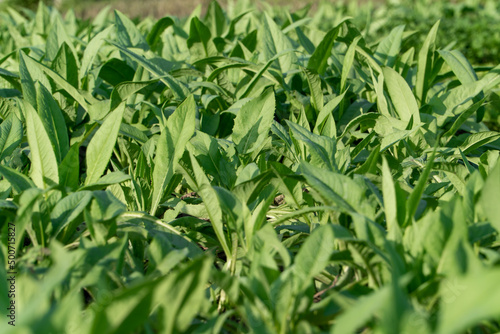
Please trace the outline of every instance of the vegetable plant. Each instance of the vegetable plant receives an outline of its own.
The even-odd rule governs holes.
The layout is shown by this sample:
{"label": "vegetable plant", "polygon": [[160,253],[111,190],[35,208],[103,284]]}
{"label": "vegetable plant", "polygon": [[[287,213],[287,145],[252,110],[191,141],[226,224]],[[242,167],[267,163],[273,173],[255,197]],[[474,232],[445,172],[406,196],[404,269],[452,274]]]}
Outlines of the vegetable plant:
{"label": "vegetable plant", "polygon": [[[493,333],[500,330],[500,240],[500,175],[498,122],[482,120],[498,107],[500,66],[471,63],[461,51],[438,41],[442,22],[434,22],[417,46],[407,43],[414,33],[401,24],[375,40],[352,18],[331,16],[332,27],[323,28],[323,12],[308,13],[308,9],[278,14],[272,7],[260,10],[244,1],[232,2],[224,9],[214,0],[203,16],[199,7],[187,18],[144,19],[137,23],[118,11],[105,10],[91,20],[81,21],[70,11],[64,15],[41,3],[36,12],[7,9],[1,13],[0,95],[0,308],[5,311],[14,299],[17,313],[14,327],[4,319],[0,324],[2,333],[237,333]],[[15,270],[16,298],[8,297],[7,278]],[[15,266],[10,267],[9,249],[15,248]]]}

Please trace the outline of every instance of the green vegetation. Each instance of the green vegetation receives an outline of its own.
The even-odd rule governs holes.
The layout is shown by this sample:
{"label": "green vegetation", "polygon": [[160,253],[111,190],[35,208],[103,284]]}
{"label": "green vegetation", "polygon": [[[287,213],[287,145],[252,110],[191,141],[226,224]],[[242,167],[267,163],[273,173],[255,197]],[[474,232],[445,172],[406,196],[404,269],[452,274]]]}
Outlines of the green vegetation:
{"label": "green vegetation", "polygon": [[[8,9],[0,14],[0,232],[0,309],[5,311],[13,299],[16,306],[16,327],[9,325],[4,314],[0,327],[1,333],[354,333],[494,333],[500,331],[500,162],[500,134],[498,130],[500,66],[469,62],[462,52],[439,38],[444,20],[418,33],[399,25],[387,31],[387,22],[375,30],[375,19],[367,26],[326,5],[310,15],[307,8],[289,14],[268,8],[260,12],[246,2],[230,3],[225,11],[213,1],[204,16],[197,8],[189,18],[165,17],[134,22],[119,12],[104,11],[92,20],[80,21],[70,10],[64,18],[54,9],[41,4],[35,12]],[[5,283],[15,269],[15,297],[7,298],[10,286]],[[17,258],[8,257],[15,246]]]}

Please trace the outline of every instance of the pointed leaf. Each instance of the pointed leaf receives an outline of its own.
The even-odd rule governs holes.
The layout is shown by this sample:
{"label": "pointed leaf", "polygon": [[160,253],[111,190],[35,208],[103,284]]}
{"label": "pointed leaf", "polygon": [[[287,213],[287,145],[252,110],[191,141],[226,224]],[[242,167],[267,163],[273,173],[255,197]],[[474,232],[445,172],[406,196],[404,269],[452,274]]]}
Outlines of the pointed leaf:
{"label": "pointed leaf", "polygon": [[414,127],[420,124],[420,119],[419,108],[411,90],[406,81],[393,69],[386,67],[383,68],[383,72],[389,95],[394,106],[401,120],[408,122],[413,118],[413,127]]}
{"label": "pointed leaf", "polygon": [[38,81],[35,85],[37,93],[37,109],[43,125],[46,130],[57,158],[59,164],[66,155],[69,149],[69,140],[65,121],[61,110],[49,91],[43,86]]}
{"label": "pointed leaf", "polygon": [[141,48],[145,50],[150,49],[144,37],[131,20],[118,10],[115,10],[115,20],[117,40],[122,46],[127,47]]}
{"label": "pointed leaf", "polygon": [[275,97],[272,89],[267,89],[264,93],[248,102],[240,109],[234,121],[232,139],[236,146],[238,151],[242,154],[250,153],[261,148],[264,141],[268,136],[272,121],[274,116],[275,106]]}
{"label": "pointed leaf", "polygon": [[471,83],[477,81],[477,76],[471,65],[461,52],[457,50],[448,51],[444,50],[438,50],[439,54],[443,57],[445,61],[463,85],[464,84]]}
{"label": "pointed leaf", "polygon": [[30,148],[31,162],[31,178],[38,187],[43,189],[59,183],[58,163],[53,149],[52,144],[40,118],[36,112],[30,104],[24,102],[24,110],[26,119],[28,143]]}
{"label": "pointed leaf", "polygon": [[124,104],[118,107],[118,108],[108,115],[100,127],[94,135],[87,148],[86,158],[87,170],[87,176],[85,180],[85,186],[96,182],[103,174],[109,162],[117,139],[125,108]]}
{"label": "pointed leaf", "polygon": [[316,72],[323,75],[326,69],[328,60],[331,55],[333,46],[336,39],[345,20],[339,24],[328,32],[320,43],[316,48],[314,52],[308,62],[307,68]]}
{"label": "pointed leaf", "polygon": [[23,135],[23,129],[21,121],[17,117],[13,112],[0,124],[0,162],[5,158],[9,156],[18,146],[21,142]]}
{"label": "pointed leaf", "polygon": [[174,112],[168,119],[166,127],[162,132],[158,142],[155,161],[155,167],[153,171],[153,195],[151,213],[153,216],[163,196],[166,187],[172,178],[174,173],[174,169],[184,152],[186,144],[194,134],[195,126],[195,122],[196,104],[191,94]]}

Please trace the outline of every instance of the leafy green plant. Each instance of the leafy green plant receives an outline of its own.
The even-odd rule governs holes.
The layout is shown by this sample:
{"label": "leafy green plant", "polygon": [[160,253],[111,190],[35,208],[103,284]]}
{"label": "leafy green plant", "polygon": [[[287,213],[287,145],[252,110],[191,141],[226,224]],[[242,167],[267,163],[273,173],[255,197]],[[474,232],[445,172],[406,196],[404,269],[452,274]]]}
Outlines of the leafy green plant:
{"label": "leafy green plant", "polygon": [[211,2],[205,17],[197,10],[188,18],[166,17],[157,21],[147,19],[136,24],[120,12],[104,11],[91,21],[82,21],[41,4],[28,19],[12,9],[2,12],[0,70],[4,85],[0,89],[0,255],[0,309],[8,309],[9,249],[15,248],[17,326],[1,323],[2,334],[30,330],[42,333],[169,333],[186,332],[331,333],[372,332],[395,333],[493,333],[500,330],[499,261],[500,133],[482,122],[485,106],[499,92],[500,66],[477,69],[460,51],[439,44],[440,22],[435,23],[417,49],[406,42],[413,35],[400,25],[376,42],[369,40],[350,18],[340,18],[324,31],[321,10],[309,18],[306,10],[275,16],[272,8],[260,12],[242,0],[223,10],[217,2]]}

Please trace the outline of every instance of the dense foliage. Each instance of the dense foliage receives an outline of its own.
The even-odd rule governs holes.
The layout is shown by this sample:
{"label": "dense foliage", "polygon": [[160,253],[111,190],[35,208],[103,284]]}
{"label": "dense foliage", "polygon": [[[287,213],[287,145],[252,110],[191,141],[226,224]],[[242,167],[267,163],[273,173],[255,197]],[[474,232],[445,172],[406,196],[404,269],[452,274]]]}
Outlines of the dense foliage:
{"label": "dense foliage", "polygon": [[343,6],[345,13],[354,17],[357,25],[364,28],[368,35],[376,40],[382,38],[398,25],[405,25],[405,31],[414,33],[412,37],[408,38],[406,43],[422,43],[425,38],[425,34],[436,21],[440,20],[440,27],[437,34],[437,40],[442,46],[460,50],[472,64],[493,64],[497,66],[500,52],[500,2],[493,0],[466,0],[454,1],[440,0],[436,1],[424,0],[417,1],[405,0],[393,0],[384,5],[371,7]]}
{"label": "dense foliage", "polygon": [[0,177],[0,309],[7,309],[7,275],[12,223],[15,227],[17,326],[0,322],[1,333],[236,333],[353,333],[492,333],[500,331],[500,239],[500,179],[498,113],[500,66],[476,67],[458,50],[435,41],[441,28],[438,20],[417,46],[406,42],[414,35],[399,25],[377,40],[350,20],[332,14],[325,29],[326,8],[309,17],[306,9],[285,16],[270,9],[259,11],[244,2],[231,3],[225,11],[214,1],[203,18],[197,8],[189,18],[146,19],[136,24],[120,12],[105,11],[91,21],[79,21],[70,11],[64,18],[55,10],[42,5],[27,17],[11,9],[1,13],[0,40]]}

